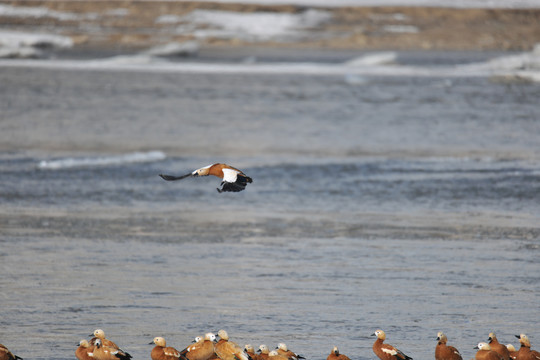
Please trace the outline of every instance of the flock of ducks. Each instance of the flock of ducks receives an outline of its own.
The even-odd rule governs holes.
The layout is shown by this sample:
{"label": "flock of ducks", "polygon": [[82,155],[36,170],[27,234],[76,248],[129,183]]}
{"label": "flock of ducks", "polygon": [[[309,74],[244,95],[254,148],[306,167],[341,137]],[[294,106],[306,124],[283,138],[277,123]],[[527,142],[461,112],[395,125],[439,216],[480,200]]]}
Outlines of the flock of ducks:
{"label": "flock of ducks", "polygon": [[[155,345],[150,354],[151,360],[300,360],[305,358],[293,352],[283,343],[278,344],[275,350],[270,351],[267,345],[260,345],[256,353],[250,344],[243,347],[230,340],[226,330],[219,330],[217,334],[207,333],[201,337],[196,337],[192,344],[180,351],[172,347],[168,347],[163,337],[155,337],[150,344]],[[475,347],[478,351],[475,356],[475,360],[540,360],[540,352],[531,349],[530,342],[526,334],[516,335],[521,345],[519,350],[515,349],[513,345],[504,345],[499,343],[494,333],[490,333],[487,342],[481,342]],[[81,340],[75,354],[78,360],[131,360],[131,355],[121,349],[113,342],[105,338],[104,330],[98,329],[89,336],[93,336],[91,340]],[[378,337],[373,345],[373,352],[380,360],[412,360],[412,357],[406,355],[395,347],[385,343],[386,335],[383,330],[377,330],[371,335]],[[455,347],[447,345],[447,336],[439,331],[435,351],[435,360],[463,360],[462,356]],[[0,360],[22,360],[22,358],[12,354],[6,347],[0,344]],[[341,354],[335,345],[326,360],[351,360],[348,356]]]}

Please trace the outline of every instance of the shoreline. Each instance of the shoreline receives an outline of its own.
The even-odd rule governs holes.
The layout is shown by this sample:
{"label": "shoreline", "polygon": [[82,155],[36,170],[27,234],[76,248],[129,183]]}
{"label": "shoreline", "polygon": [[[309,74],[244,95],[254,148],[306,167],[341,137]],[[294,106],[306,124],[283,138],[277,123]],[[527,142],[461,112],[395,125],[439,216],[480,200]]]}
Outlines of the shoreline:
{"label": "shoreline", "polygon": [[[519,51],[530,51],[540,40],[540,8],[517,9],[513,8],[454,8],[411,6],[311,7],[296,5],[279,5],[220,3],[202,1],[196,2],[176,2],[164,0],[116,1],[95,1],[74,2],[69,0],[43,1],[1,1],[0,5],[7,7],[8,11],[0,14],[1,30],[6,31],[47,32],[70,37],[75,45],[70,51],[79,51],[87,49],[110,49],[120,53],[136,51],[173,42],[197,41],[201,49],[261,47],[279,49],[380,50]],[[306,25],[301,32],[282,38],[263,36],[245,37],[242,28],[236,33],[221,34],[216,31],[211,24],[189,23],[192,17],[200,13],[253,15],[270,14],[288,16],[301,16],[300,21],[311,21],[313,16],[322,16],[323,20]],[[40,9],[45,14],[24,16],[24,10]],[[270,25],[262,23],[258,31],[269,31]]]}

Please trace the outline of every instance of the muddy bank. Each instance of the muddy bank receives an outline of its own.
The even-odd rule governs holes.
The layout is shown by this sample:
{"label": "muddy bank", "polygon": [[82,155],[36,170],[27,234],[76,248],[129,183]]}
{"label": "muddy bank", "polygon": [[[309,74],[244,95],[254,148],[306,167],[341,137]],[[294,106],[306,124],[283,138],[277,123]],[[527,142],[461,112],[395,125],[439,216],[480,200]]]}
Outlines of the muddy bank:
{"label": "muddy bank", "polygon": [[[309,10],[300,6],[275,6],[163,1],[35,1],[3,1],[1,5],[20,8],[35,8],[48,9],[52,14],[40,16],[0,15],[1,30],[52,32],[72,37],[78,49],[101,49],[105,48],[121,51],[145,48],[174,41],[178,42],[197,40],[202,47],[223,46],[241,47],[258,45],[276,47],[346,49],[397,49],[462,50],[529,50],[540,41],[540,9],[472,9],[405,7],[350,7],[309,9],[329,14],[325,21],[307,27],[301,35],[286,39],[247,39],[237,35],[222,36],[207,34],[212,27],[203,23],[186,25],[194,11],[219,11],[255,14],[303,14]],[[206,30],[205,37],[199,34]]]}

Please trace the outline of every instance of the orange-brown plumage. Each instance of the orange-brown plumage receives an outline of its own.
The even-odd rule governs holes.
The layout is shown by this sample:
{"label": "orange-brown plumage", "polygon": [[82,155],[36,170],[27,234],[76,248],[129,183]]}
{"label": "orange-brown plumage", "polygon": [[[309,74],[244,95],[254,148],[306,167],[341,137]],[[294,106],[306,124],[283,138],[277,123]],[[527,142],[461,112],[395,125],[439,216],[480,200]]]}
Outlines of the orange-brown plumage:
{"label": "orange-brown plumage", "polygon": [[190,360],[208,360],[215,356],[214,343],[216,338],[214,333],[205,333],[203,340],[189,346],[180,353]]}
{"label": "orange-brown plumage", "polygon": [[281,355],[294,360],[300,359],[304,359],[304,357],[288,349],[287,345],[284,343],[279,343],[276,349],[276,350],[280,356]]}
{"label": "orange-brown plumage", "polygon": [[531,350],[531,345],[529,340],[526,334],[521,334],[518,336],[517,334],[516,337],[520,339],[520,344],[521,344],[520,348],[517,352],[516,359],[519,360],[540,360],[540,355],[539,351]]}
{"label": "orange-brown plumage", "polygon": [[406,355],[402,352],[393,346],[388,344],[383,344],[386,337],[384,330],[377,330],[371,336],[377,336],[377,340],[374,343],[372,349],[375,354],[379,359],[384,360],[394,360],[398,359],[405,360],[412,360],[412,358]]}
{"label": "orange-brown plumage", "polygon": [[181,358],[180,352],[173,347],[167,347],[165,339],[162,337],[155,337],[152,343],[156,345],[151,352],[151,360],[177,360]]}
{"label": "orange-brown plumage", "polygon": [[334,346],[331,352],[327,357],[327,360],[349,360],[351,359],[347,356],[343,354],[340,354],[339,349],[338,350],[337,346]]}
{"label": "orange-brown plumage", "polygon": [[288,357],[285,355],[279,353],[278,350],[273,350],[269,352],[268,359],[271,360],[290,360],[293,358]]}
{"label": "orange-brown plumage", "polygon": [[0,345],[0,360],[18,360],[16,359],[22,360],[22,358],[10,352],[7,347],[1,344]]}
{"label": "orange-brown plumage", "polygon": [[498,353],[491,349],[490,345],[489,344],[485,342],[480,342],[475,348],[475,349],[479,349],[478,350],[475,355],[475,360],[502,360],[502,358]]}
{"label": "orange-brown plumage", "polygon": [[101,344],[104,346],[112,347],[118,349],[120,348],[112,341],[105,338],[105,334],[103,330],[101,329],[97,329],[89,336],[93,336],[89,343],[91,345],[95,345],[96,340],[99,339],[101,340]]}
{"label": "orange-brown plumage", "polygon": [[259,347],[258,351],[260,359],[263,360],[268,360],[269,356],[269,351],[270,353],[268,346],[264,344],[261,344]]}
{"label": "orange-brown plumage", "polygon": [[445,334],[439,331],[437,338],[438,342],[436,346],[435,353],[435,360],[462,360],[462,357],[458,350],[455,347],[447,345],[447,338]]}
{"label": "orange-brown plumage", "polygon": [[261,355],[261,354],[256,353],[253,346],[251,344],[247,344],[243,347],[245,351],[252,360],[265,360]]}
{"label": "orange-brown plumage", "polygon": [[93,355],[94,345],[90,345],[90,343],[86,340],[81,340],[78,347],[75,352],[75,354],[78,360],[90,360],[94,359]]}
{"label": "orange-brown plumage", "polygon": [[488,336],[488,342],[492,350],[496,352],[501,356],[503,360],[508,360],[510,359],[509,355],[509,351],[505,345],[499,343],[495,333],[491,332]]}
{"label": "orange-brown plumage", "polygon": [[225,330],[219,330],[218,335],[221,339],[214,345],[214,350],[217,356],[222,360],[249,360],[249,356],[245,352],[238,344],[229,340],[229,336]]}
{"label": "orange-brown plumage", "polygon": [[514,360],[516,360],[518,352],[512,344],[507,344],[506,346],[509,352],[509,357]]}
{"label": "orange-brown plumage", "polygon": [[101,339],[97,338],[94,345],[93,357],[98,360],[127,360],[131,359],[131,355],[118,348],[112,346],[104,345]]}
{"label": "orange-brown plumage", "polygon": [[168,181],[180,180],[189,177],[207,176],[212,175],[222,179],[221,188],[217,188],[218,192],[238,192],[244,190],[247,184],[253,181],[251,178],[238,169],[223,163],[216,163],[193,171],[193,172],[180,176],[167,175],[161,174],[159,176]]}

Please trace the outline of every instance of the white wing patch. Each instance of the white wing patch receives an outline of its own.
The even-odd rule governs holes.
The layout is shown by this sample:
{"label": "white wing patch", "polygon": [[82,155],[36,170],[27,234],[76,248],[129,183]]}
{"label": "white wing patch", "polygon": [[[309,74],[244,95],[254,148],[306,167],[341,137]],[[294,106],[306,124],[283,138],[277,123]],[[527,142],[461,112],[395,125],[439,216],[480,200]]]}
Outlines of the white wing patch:
{"label": "white wing patch", "polygon": [[164,351],[164,354],[168,356],[180,357],[179,356],[179,354],[175,352],[169,351]]}
{"label": "white wing patch", "polygon": [[390,349],[382,348],[382,351],[385,353],[387,353],[393,356],[397,355],[397,351],[394,349]]}
{"label": "white wing patch", "polygon": [[236,182],[237,178],[237,175],[239,172],[235,170],[225,168],[221,171],[223,171],[224,177],[223,176],[223,181],[227,182],[232,183]]}

